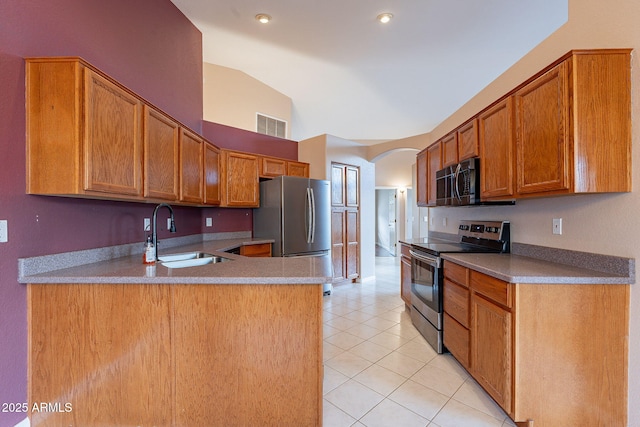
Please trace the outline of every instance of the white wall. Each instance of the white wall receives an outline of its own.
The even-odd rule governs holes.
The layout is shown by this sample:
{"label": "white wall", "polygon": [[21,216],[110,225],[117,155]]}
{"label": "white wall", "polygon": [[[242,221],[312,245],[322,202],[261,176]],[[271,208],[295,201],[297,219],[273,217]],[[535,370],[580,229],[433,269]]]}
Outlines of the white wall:
{"label": "white wall", "polygon": [[209,121],[251,131],[256,131],[256,112],[288,122],[286,138],[290,138],[291,132],[292,100],[288,97],[245,73],[234,69],[213,64],[203,63],[203,119]]}

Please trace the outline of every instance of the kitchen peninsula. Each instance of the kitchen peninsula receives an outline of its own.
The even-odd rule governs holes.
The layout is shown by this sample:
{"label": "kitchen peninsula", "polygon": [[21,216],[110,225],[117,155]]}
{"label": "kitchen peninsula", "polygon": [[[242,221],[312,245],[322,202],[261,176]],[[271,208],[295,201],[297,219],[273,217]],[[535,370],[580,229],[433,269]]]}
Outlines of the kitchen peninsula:
{"label": "kitchen peninsula", "polygon": [[[32,274],[28,266],[51,262],[47,257],[21,260],[20,281],[28,284],[29,372],[29,405],[39,402],[49,402],[69,411],[31,413],[31,425],[154,425],[158,426],[225,425],[316,425],[322,425],[322,283],[331,279],[330,260],[326,258],[250,258],[226,252],[234,247],[262,243],[248,238],[196,242],[164,250],[173,253],[196,251],[227,257],[231,261],[171,270],[160,263],[146,267],[138,254]],[[72,259],[73,253],[58,257]]]}

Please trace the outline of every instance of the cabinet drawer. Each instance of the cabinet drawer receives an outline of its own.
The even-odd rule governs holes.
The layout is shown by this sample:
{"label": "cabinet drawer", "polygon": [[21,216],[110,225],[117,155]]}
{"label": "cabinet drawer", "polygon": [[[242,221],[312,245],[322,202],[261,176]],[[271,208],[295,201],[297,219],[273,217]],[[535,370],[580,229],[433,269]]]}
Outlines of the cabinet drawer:
{"label": "cabinet drawer", "polygon": [[244,256],[255,257],[269,257],[272,255],[271,248],[271,243],[265,243],[263,244],[259,244],[245,245],[241,246],[240,250],[240,254]]}
{"label": "cabinet drawer", "polygon": [[493,301],[506,307],[512,307],[511,294],[509,283],[503,281],[499,279],[471,270],[470,275],[470,284],[472,289],[476,292],[483,295]]}
{"label": "cabinet drawer", "polygon": [[459,265],[445,260],[444,271],[444,275],[448,278],[463,286],[468,287],[469,283],[469,270],[465,267]]}
{"label": "cabinet drawer", "polygon": [[469,342],[469,330],[460,324],[454,319],[446,313],[444,315],[444,328],[443,337],[445,346],[465,368],[469,368],[469,357],[470,351]]}
{"label": "cabinet drawer", "polygon": [[411,246],[409,245],[401,244],[401,255],[410,258],[411,256],[409,250],[410,252]]}
{"label": "cabinet drawer", "polygon": [[444,311],[447,313],[465,327],[469,328],[469,290],[456,284],[445,278],[444,285]]}

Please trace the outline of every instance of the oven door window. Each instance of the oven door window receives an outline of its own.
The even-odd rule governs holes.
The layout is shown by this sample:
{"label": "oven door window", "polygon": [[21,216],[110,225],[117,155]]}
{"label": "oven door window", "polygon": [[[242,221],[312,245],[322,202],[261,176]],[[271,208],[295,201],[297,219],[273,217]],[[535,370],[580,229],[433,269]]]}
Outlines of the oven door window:
{"label": "oven door window", "polygon": [[420,301],[437,312],[439,312],[442,301],[439,295],[439,291],[440,281],[438,268],[428,263],[412,257],[412,282],[411,286],[412,292]]}

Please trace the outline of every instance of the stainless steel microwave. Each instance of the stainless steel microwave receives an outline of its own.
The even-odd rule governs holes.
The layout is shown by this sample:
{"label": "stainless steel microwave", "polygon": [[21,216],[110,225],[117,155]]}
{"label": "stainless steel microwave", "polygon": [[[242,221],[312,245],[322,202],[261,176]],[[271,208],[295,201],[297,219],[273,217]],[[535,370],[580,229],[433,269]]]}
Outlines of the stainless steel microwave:
{"label": "stainless steel microwave", "polygon": [[480,171],[480,158],[471,158],[454,165],[449,166],[441,170],[436,172],[436,206],[463,206],[486,205],[515,205],[515,200],[485,201],[481,201],[480,193],[481,189],[480,182],[481,178]]}
{"label": "stainless steel microwave", "polygon": [[479,158],[471,158],[436,172],[436,206],[463,206],[480,204],[480,181]]}

